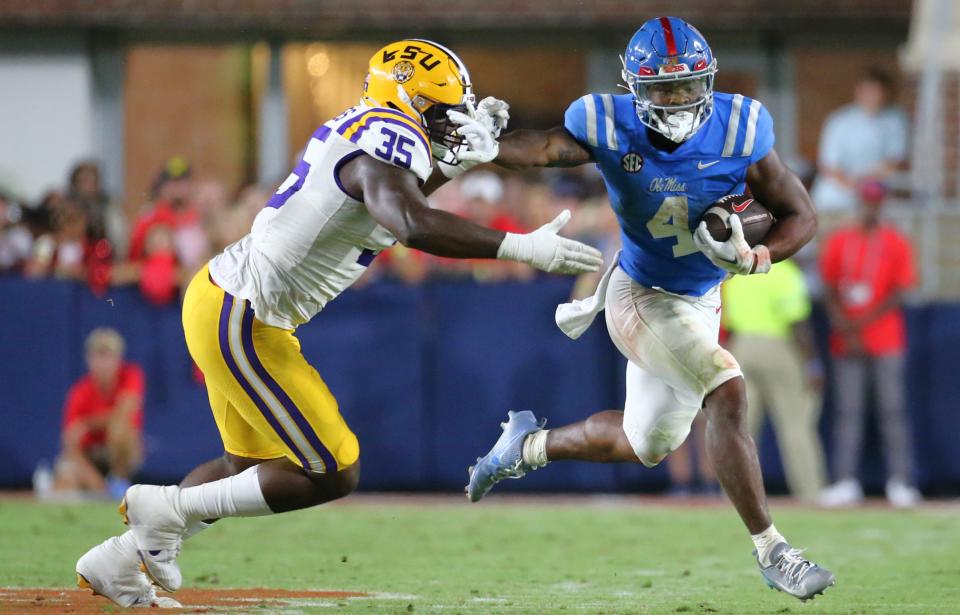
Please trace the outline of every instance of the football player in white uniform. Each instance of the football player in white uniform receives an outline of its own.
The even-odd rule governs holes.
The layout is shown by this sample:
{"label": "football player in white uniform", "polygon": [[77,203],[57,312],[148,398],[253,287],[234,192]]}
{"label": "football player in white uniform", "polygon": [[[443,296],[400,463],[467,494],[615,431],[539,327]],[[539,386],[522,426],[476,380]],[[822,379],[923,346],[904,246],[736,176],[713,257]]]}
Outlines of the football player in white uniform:
{"label": "football player in white uniform", "polygon": [[175,592],[183,581],[176,559],[183,541],[222,517],[267,515],[318,505],[346,495],[356,487],[359,474],[359,445],[323,380],[302,355],[294,328],[306,322],[360,277],[377,253],[397,243],[445,257],[507,259],[527,263],[544,271],[572,274],[598,270],[603,261],[598,250],[557,235],[569,212],[528,235],[498,232],[428,206],[424,193],[475,163],[493,160],[499,149],[494,137],[505,124],[507,110],[494,101],[482,102],[474,112],[472,87],[466,67],[452,51],[426,40],[410,39],[389,44],[372,57],[361,103],[327,122],[313,134],[299,163],[258,215],[249,234],[217,255],[192,281],[184,297],[183,322],[189,352],[205,376],[211,407],[223,441],[225,454],[194,469],[178,486],[134,485],[127,491],[120,510],[131,530],[92,549],[77,562],[78,582],[122,606],[158,604],[151,584]]}

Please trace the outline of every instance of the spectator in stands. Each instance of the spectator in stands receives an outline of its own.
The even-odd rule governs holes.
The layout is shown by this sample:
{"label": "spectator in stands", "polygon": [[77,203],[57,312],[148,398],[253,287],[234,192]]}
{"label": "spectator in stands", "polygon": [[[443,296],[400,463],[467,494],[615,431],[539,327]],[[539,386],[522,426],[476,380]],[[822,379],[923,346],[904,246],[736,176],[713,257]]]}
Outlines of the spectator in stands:
{"label": "spectator in stands", "polygon": [[0,273],[21,270],[31,256],[33,244],[33,236],[29,230],[23,222],[23,207],[0,192]]}
{"label": "spectator in stands", "polygon": [[153,202],[137,221],[131,234],[128,264],[114,269],[114,284],[138,283],[145,296],[152,302],[162,304],[174,300],[182,281],[203,265],[210,254],[210,241],[206,233],[200,213],[194,201],[195,193],[189,164],[184,158],[177,156],[168,160],[156,178],[151,191]]}
{"label": "spectator in stands", "polygon": [[803,273],[796,264],[789,260],[774,265],[768,274],[763,276],[736,276],[725,283],[723,288],[724,324],[730,335],[726,344],[740,364],[746,381],[748,405],[748,423],[754,438],[758,437],[766,413],[772,421],[790,492],[802,501],[815,502],[825,482],[824,453],[817,429],[821,406],[822,368],[818,360],[808,319],[811,308]]}
{"label": "spectator in stands", "polygon": [[58,491],[77,491],[108,495],[116,500],[122,497],[141,461],[143,448],[141,435],[144,376],[139,366],[124,360],[124,340],[114,329],[98,327],[86,339],[86,360],[89,372],[71,387],[67,397],[63,423],[62,450],[55,467],[54,489]]}
{"label": "spectator in stands", "polygon": [[893,79],[884,69],[874,68],[864,73],[855,86],[854,101],[832,113],[824,125],[821,136],[818,163],[818,177],[813,186],[812,197],[820,213],[856,214],[858,184],[869,181],[885,181],[906,161],[908,124],[905,114],[893,105]]}
{"label": "spectator in stands", "polygon": [[174,230],[165,224],[153,224],[147,233],[144,251],[144,256],[140,270],[139,285],[142,294],[151,302],[158,305],[168,304],[177,298],[183,272],[178,262],[174,244]]}
{"label": "spectator in stands", "polygon": [[886,493],[888,500],[897,507],[911,506],[921,498],[912,481],[911,437],[904,411],[904,361],[906,334],[902,308],[903,294],[915,284],[915,272],[910,241],[891,225],[881,223],[880,213],[885,196],[883,185],[875,182],[864,184],[861,190],[861,219],[858,223],[838,229],[826,242],[821,258],[821,272],[824,283],[824,296],[832,327],[830,347],[834,362],[835,418],[834,450],[836,483],[821,493],[821,504],[828,506],[853,505],[862,499],[858,468],[864,429],[868,382],[875,400],[887,463],[888,479]]}
{"label": "spectator in stands", "polygon": [[204,260],[208,259],[215,253],[221,250],[233,241],[225,241],[222,235],[225,225],[230,213],[229,201],[226,188],[222,182],[212,179],[208,179],[195,182],[193,193],[193,200],[195,208],[199,215],[201,224],[207,239],[208,247],[212,250],[210,254],[206,255]]}
{"label": "spectator in stands", "polygon": [[126,250],[127,230],[126,221],[120,208],[112,201],[103,188],[99,166],[92,159],[78,163],[72,170],[69,176],[68,197],[75,201],[84,212],[87,219],[87,236],[92,243],[105,239],[109,242],[113,255],[124,255]]}
{"label": "spectator in stands", "polygon": [[87,274],[85,261],[88,245],[86,233],[87,219],[82,209],[76,202],[57,191],[51,191],[45,195],[40,205],[40,209],[45,212],[49,221],[49,228],[36,239],[32,256],[25,268],[25,274],[30,277],[45,277],[50,275],[61,278],[74,279],[85,279]]}
{"label": "spectator in stands", "polygon": [[131,234],[129,257],[131,261],[142,262],[147,256],[147,240],[152,228],[159,225],[168,227],[172,232],[176,256],[180,264],[189,275],[199,269],[206,261],[210,254],[210,244],[203,227],[201,217],[194,201],[194,184],[190,165],[183,157],[175,156],[167,161],[155,180],[151,191],[153,203],[137,221]]}

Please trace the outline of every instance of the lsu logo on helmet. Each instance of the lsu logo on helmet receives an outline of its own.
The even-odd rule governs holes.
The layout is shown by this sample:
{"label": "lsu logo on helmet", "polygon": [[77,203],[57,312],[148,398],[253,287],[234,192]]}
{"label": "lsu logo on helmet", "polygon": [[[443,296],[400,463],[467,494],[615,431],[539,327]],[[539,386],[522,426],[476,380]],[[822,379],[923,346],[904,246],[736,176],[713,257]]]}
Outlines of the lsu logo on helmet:
{"label": "lsu logo on helmet", "polygon": [[473,105],[475,99],[469,74],[461,59],[446,47],[424,39],[405,39],[388,44],[376,52],[370,60],[368,73],[364,86],[362,100],[366,105],[391,108],[401,112],[420,122],[428,134],[432,143],[440,146],[433,156],[440,158],[446,150],[461,145],[462,139],[454,134],[456,127],[447,117],[447,111],[453,109],[467,113],[467,104]]}
{"label": "lsu logo on helmet", "polygon": [[397,63],[392,70],[392,73],[395,81],[400,84],[403,84],[409,81],[414,75],[416,70],[413,64],[407,61],[403,61]]}

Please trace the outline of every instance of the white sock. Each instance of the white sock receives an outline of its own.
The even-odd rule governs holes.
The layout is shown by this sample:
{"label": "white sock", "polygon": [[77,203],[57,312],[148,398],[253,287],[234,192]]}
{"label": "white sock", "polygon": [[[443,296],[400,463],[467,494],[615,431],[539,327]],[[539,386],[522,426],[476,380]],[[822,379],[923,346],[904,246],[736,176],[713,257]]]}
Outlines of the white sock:
{"label": "white sock", "polygon": [[760,533],[751,536],[758,553],[758,558],[762,566],[766,567],[770,565],[768,558],[770,553],[774,546],[786,541],[784,537],[779,533],[772,523],[767,529]]}
{"label": "white sock", "polygon": [[178,496],[179,512],[188,524],[188,533],[195,522],[207,519],[216,519],[239,516],[260,516],[273,514],[263,496],[258,477],[259,466],[254,466],[238,474],[227,478],[195,486],[180,489]]}
{"label": "white sock", "polygon": [[527,436],[524,441],[522,448],[522,456],[524,463],[530,465],[534,470],[544,466],[548,463],[546,448],[547,435],[549,430],[542,429]]}

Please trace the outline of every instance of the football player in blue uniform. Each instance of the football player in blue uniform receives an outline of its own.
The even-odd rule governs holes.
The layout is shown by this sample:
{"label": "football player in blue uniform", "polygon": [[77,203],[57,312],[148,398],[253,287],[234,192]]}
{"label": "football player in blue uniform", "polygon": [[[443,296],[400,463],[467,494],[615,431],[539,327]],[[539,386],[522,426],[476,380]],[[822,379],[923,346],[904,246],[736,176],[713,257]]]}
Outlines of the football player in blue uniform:
{"label": "football player in blue uniform", "polygon": [[[712,92],[717,63],[706,40],[693,26],[673,16],[648,20],[631,38],[622,61],[627,95],[589,94],[569,105],[562,126],[546,131],[518,130],[501,136],[496,163],[509,168],[598,164],[621,228],[622,253],[602,279],[594,298],[558,308],[557,323],[573,338],[605,307],[608,330],[617,347],[628,359],[625,410],[596,413],[584,421],[549,430],[529,411],[512,413],[493,449],[471,469],[467,495],[476,502],[499,480],[518,477],[551,461],[569,459],[602,462],[639,462],[653,468],[686,439],[695,416],[702,409],[708,419],[707,446],[723,487],[752,536],[760,569],[768,585],[806,601],[835,583],[833,574],[804,558],[774,527],[768,510],[756,447],[747,429],[745,385],[737,360],[719,345],[720,283],[729,275],[765,274],[772,264],[792,255],[813,237],[817,225],[811,199],[797,177],[784,166],[774,149],[773,119],[760,102],[742,95]],[[743,193],[746,187],[777,219],[761,245],[749,247],[736,214],[730,217],[731,239],[716,242],[698,220],[709,206],[725,195]],[[648,374],[661,380],[672,390],[674,403],[655,409],[645,403],[641,382]]]}

